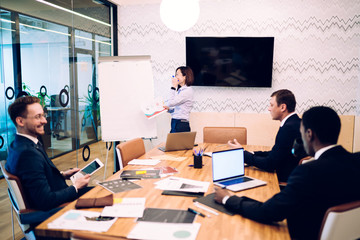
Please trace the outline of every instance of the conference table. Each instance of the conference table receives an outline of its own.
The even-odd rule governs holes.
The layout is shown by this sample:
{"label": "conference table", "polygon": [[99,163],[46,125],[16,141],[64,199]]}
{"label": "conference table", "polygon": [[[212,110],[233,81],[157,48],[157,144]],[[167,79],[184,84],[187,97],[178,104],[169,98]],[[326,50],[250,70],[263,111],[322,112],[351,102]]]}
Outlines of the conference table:
{"label": "conference table", "polygon": [[[237,214],[233,216],[219,212],[218,215],[209,214],[212,217],[204,217],[196,216],[194,222],[200,223],[201,226],[196,239],[212,239],[217,240],[222,239],[226,240],[237,239],[273,239],[275,240],[290,239],[289,233],[287,227],[286,220],[272,225],[259,223],[245,218]],[[190,207],[206,214],[209,213],[195,206],[193,202],[194,197],[189,197],[162,195],[162,190],[156,189],[154,183],[161,179],[145,179],[134,182],[142,187],[141,188],[114,194],[114,197],[119,198],[143,197],[146,198],[145,208],[157,208],[186,210]],[[176,168],[178,172],[172,176],[190,179],[211,182],[206,195],[214,192],[212,181],[212,165],[210,157],[203,156],[203,166],[200,170],[188,166],[193,164],[193,150],[174,151],[165,153],[159,150],[155,147],[140,158],[147,159],[154,156],[169,154],[173,157],[187,157],[182,161],[175,161],[163,160],[155,166],[168,166]],[[260,201],[265,201],[275,194],[279,192],[278,180],[276,174],[263,171],[253,167],[245,167],[245,175],[253,177],[267,182],[267,185],[234,193],[239,196],[247,196]],[[73,230],[61,229],[49,229],[46,225],[62,215],[67,211],[75,208],[76,201],[74,201],[35,228],[36,234],[40,236],[49,237],[70,238]],[[117,236],[124,239],[136,224],[135,218],[118,218],[108,231],[100,234],[110,236]],[[97,197],[103,197],[112,193],[100,186],[97,186],[81,197],[83,198]],[[205,152],[210,152],[228,149],[227,145],[221,144],[215,144],[199,143],[198,150],[201,146]],[[262,151],[269,150],[269,147],[255,146],[248,145],[243,147],[250,151]],[[147,169],[153,166],[147,166],[127,165],[123,170]],[[108,180],[118,179],[122,169],[107,179]],[[102,212],[102,208],[92,208],[86,210]]]}

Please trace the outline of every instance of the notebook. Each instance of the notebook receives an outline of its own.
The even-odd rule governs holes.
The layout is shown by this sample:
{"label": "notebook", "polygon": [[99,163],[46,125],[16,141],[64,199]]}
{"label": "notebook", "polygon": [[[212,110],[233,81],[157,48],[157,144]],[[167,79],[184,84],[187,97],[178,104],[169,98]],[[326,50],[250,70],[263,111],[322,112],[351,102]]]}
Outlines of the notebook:
{"label": "notebook", "polygon": [[244,155],[244,148],[239,148],[237,149],[233,149],[215,152],[212,153],[213,184],[214,184],[232,191],[238,191],[256,187],[266,185],[266,182],[253,178],[246,176],[245,177]]}
{"label": "notebook", "polygon": [[166,141],[165,147],[159,147],[158,149],[165,152],[172,151],[184,150],[193,149],[195,140],[196,132],[181,132],[177,133],[168,133]]}

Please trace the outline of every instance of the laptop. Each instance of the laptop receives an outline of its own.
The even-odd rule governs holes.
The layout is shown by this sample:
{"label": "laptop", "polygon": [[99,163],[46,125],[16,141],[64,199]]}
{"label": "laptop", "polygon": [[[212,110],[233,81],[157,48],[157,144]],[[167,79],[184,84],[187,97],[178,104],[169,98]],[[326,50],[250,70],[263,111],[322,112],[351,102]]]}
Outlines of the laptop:
{"label": "laptop", "polygon": [[244,148],[239,148],[237,149],[233,149],[215,152],[212,153],[212,159],[213,181],[214,184],[227,189],[235,192],[264,185],[266,185],[266,182],[253,178],[245,176],[244,155]]}
{"label": "laptop", "polygon": [[186,150],[193,149],[195,140],[196,132],[181,132],[177,133],[168,133],[166,141],[165,147],[159,147],[158,149],[165,152],[171,151]]}

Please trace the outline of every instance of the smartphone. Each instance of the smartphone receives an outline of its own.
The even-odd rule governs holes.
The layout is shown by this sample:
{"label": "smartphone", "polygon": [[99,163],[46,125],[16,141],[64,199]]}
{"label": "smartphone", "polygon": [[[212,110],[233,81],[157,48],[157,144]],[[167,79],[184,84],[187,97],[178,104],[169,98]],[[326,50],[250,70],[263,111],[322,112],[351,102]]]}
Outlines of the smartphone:
{"label": "smartphone", "polygon": [[91,162],[72,176],[71,175],[70,179],[73,183],[74,184],[76,180],[77,179],[86,175],[86,174],[90,174],[91,175],[103,167],[105,165],[97,158]]}

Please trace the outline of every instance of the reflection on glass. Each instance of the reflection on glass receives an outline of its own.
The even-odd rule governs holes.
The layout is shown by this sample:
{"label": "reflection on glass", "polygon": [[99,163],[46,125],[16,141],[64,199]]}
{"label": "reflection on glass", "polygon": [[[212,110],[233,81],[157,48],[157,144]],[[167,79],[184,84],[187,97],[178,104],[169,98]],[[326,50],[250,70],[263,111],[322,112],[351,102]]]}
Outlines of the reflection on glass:
{"label": "reflection on glass", "polygon": [[[0,159],[6,159],[6,150],[8,146],[14,139],[15,134],[16,130],[14,125],[10,119],[7,113],[7,109],[10,103],[14,101],[15,97],[14,86],[13,64],[12,43],[12,34],[14,26],[11,20],[10,12],[1,9],[0,16],[0,90],[0,155]],[[9,97],[8,99],[6,95]]]}
{"label": "reflection on glass", "polygon": [[[103,3],[99,0],[95,2],[90,0],[65,2],[61,3],[64,8],[81,13],[73,16],[71,12],[65,12],[48,5],[38,2],[31,2],[31,9],[28,0],[17,0],[17,4],[13,4],[13,0],[3,0],[0,4],[10,10],[0,10],[0,88],[4,89],[0,94],[0,142],[4,138],[4,145],[0,150],[0,158],[5,159],[7,146],[14,138],[16,131],[7,113],[8,106],[16,98],[6,99],[5,89],[12,88],[9,92],[15,96],[15,92],[24,91],[31,95],[39,97],[44,108],[48,115],[43,140],[48,155],[52,158],[77,149],[101,139],[99,102],[93,99],[98,99],[99,90],[97,86],[97,60],[99,56],[112,56],[112,47],[110,17],[111,8],[109,3]],[[104,24],[84,18],[85,15],[106,23]],[[18,80],[14,73],[14,69],[21,69]],[[19,55],[13,56],[13,46],[17,48]],[[19,66],[13,66],[15,61]],[[12,42],[20,44],[14,46]]]}

